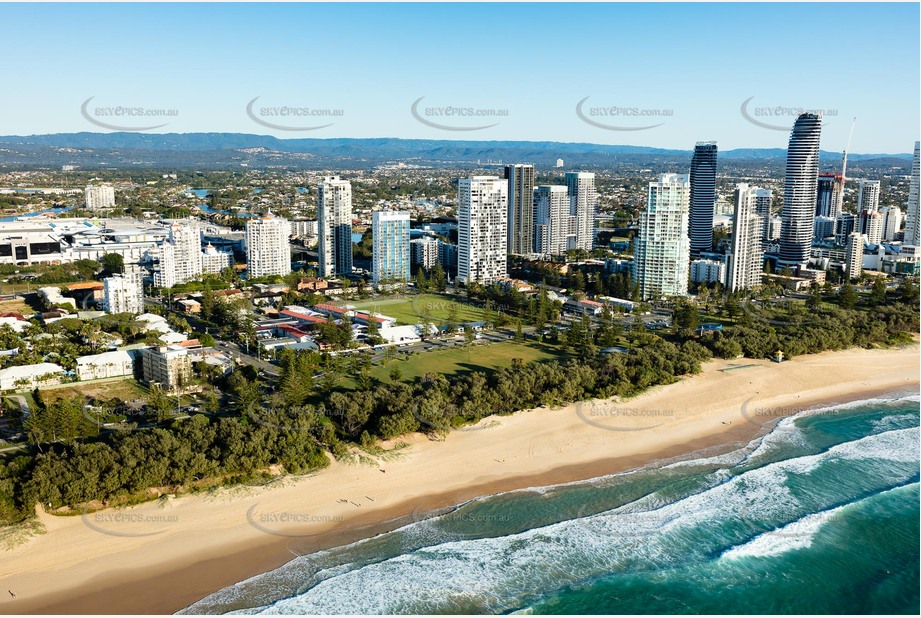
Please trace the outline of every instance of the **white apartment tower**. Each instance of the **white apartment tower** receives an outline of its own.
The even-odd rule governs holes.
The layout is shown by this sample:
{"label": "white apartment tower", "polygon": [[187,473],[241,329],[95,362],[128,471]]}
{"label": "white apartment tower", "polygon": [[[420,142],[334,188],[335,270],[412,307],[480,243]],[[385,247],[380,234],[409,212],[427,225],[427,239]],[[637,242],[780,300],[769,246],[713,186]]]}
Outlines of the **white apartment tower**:
{"label": "white apartment tower", "polygon": [[638,234],[634,241],[634,282],[639,285],[641,297],[647,299],[665,296],[681,296],[687,293],[689,270],[690,247],[688,233],[690,188],[689,175],[662,174],[658,181],[649,183],[646,208],[640,213]]}
{"label": "white apartment tower", "polygon": [[878,212],[874,212],[862,211],[860,218],[860,231],[864,236],[868,244],[877,245],[881,243],[883,235],[884,218],[882,214]]}
{"label": "white apartment tower", "polygon": [[268,213],[266,216],[249,220],[246,225],[246,232],[245,237],[247,260],[247,275],[251,278],[273,275],[286,275],[291,272],[290,231],[290,223],[285,219]]}
{"label": "white apartment tower", "polygon": [[192,363],[187,348],[160,346],[155,348],[145,348],[141,350],[141,358],[143,381],[149,385],[156,385],[165,391],[174,391],[183,389],[190,384]]}
{"label": "white apartment tower", "polygon": [[160,247],[159,270],[154,273],[154,286],[164,288],[169,288],[175,285],[199,278],[202,273],[202,260],[201,233],[198,227],[176,223],[170,226],[168,235]]}
{"label": "white apartment tower", "polygon": [[864,244],[863,235],[858,232],[853,232],[848,235],[847,240],[845,256],[845,274],[848,279],[854,279],[859,277],[862,273],[863,252]]}
{"label": "white apartment tower", "polygon": [[750,187],[748,190],[752,192],[754,201],[754,213],[760,217],[762,229],[761,235],[762,241],[770,241],[779,237],[779,228],[777,231],[777,236],[774,236],[771,229],[773,217],[771,207],[773,195],[771,190],[762,188]]}
{"label": "white apartment tower", "polygon": [[799,115],[794,124],[788,143],[780,241],[779,262],[780,266],[805,266],[810,258],[814,227],[814,220],[817,198],[819,153],[822,117],[818,114],[806,112]]}
{"label": "white apartment tower", "polygon": [[905,221],[904,244],[915,246],[921,245],[921,212],[919,212],[919,193],[921,181],[921,146],[921,142],[916,141],[914,147],[914,152],[911,170],[909,193],[905,215],[906,219]]}
{"label": "white apartment tower", "polygon": [[137,315],[144,312],[143,301],[143,290],[140,270],[130,270],[124,274],[117,274],[103,279],[104,291],[104,311],[111,313],[131,313]]}
{"label": "white apartment tower", "polygon": [[569,172],[565,175],[570,201],[570,213],[575,219],[575,244],[569,248],[591,251],[593,247],[597,204],[597,196],[595,186],[595,174],[588,172]]}
{"label": "white apartment tower", "polygon": [[507,276],[507,181],[494,176],[475,176],[458,180],[458,270],[457,281],[464,284],[477,283],[487,283]]}
{"label": "white apartment tower", "polygon": [[318,247],[319,275],[325,278],[341,275],[351,275],[353,266],[352,259],[352,195],[350,182],[335,176],[325,177],[318,187]]}
{"label": "white apartment tower", "polygon": [[423,237],[409,241],[410,248],[411,264],[420,266],[427,271],[431,270],[439,260],[439,240],[433,237]]}
{"label": "white apartment tower", "polygon": [[690,281],[697,283],[705,282],[709,284],[716,283],[725,284],[726,274],[726,263],[724,260],[704,259],[694,259],[690,261]]}
{"label": "white apartment tower", "polygon": [[101,185],[97,186],[89,185],[85,189],[85,207],[90,210],[95,210],[99,209],[112,208],[115,206],[115,197],[114,188],[109,185]]}
{"label": "white apartment tower", "polygon": [[901,227],[903,217],[901,208],[894,206],[881,207],[880,213],[883,218],[883,222],[882,241],[894,241]]}
{"label": "white apartment tower", "polygon": [[226,268],[232,268],[234,264],[233,251],[221,251],[217,249],[209,243],[203,250],[202,255],[202,272],[209,274],[219,274]]}
{"label": "white apartment tower", "polygon": [[535,221],[534,244],[534,249],[536,253],[547,255],[565,255],[568,248],[573,244],[574,233],[571,229],[575,220],[570,214],[570,201],[567,187],[559,185],[540,185],[533,192],[533,205]]}
{"label": "white apartment tower", "polygon": [[410,247],[409,232],[410,224],[409,213],[392,211],[374,211],[372,221],[373,246],[372,251],[372,278],[375,285],[388,281],[404,281],[410,278]]}
{"label": "white apartment tower", "polygon": [[757,214],[757,193],[764,190],[741,183],[736,187],[732,235],[732,244],[731,253],[728,258],[726,287],[730,292],[753,288],[759,285],[763,268],[762,236],[763,232],[762,218]]}
{"label": "white apartment tower", "polygon": [[877,212],[879,209],[880,187],[880,181],[876,180],[859,180],[858,208],[858,212]]}

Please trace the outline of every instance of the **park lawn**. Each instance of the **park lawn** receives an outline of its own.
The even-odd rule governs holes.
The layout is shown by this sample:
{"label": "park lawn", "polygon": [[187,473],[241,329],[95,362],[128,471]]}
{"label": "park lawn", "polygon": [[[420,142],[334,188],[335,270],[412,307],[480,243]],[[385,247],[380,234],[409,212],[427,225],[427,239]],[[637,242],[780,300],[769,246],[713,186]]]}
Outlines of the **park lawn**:
{"label": "park lawn", "polygon": [[457,310],[457,323],[485,321],[488,313],[483,309],[468,303],[463,299],[449,295],[429,294],[421,294],[408,297],[378,299],[371,301],[353,303],[358,310],[375,312],[394,318],[401,324],[407,325],[416,324],[423,320],[439,324],[447,321],[450,313],[450,308],[453,304]]}
{"label": "park lawn", "polygon": [[[412,355],[407,360],[400,359],[374,366],[369,373],[372,377],[385,383],[390,383],[389,373],[392,367],[398,367],[402,374],[401,381],[411,383],[428,373],[434,373],[448,376],[476,372],[489,372],[496,369],[511,366],[514,358],[520,358],[524,363],[554,360],[561,360],[566,357],[557,347],[533,342],[519,343],[511,341],[483,344],[471,344],[469,350],[462,345],[449,349],[424,352]],[[348,389],[355,389],[355,382],[349,378],[344,381],[343,386]]]}
{"label": "park lawn", "polygon": [[36,313],[37,309],[33,307],[23,300],[16,300],[0,301],[0,313],[16,312],[21,314],[27,318]]}
{"label": "park lawn", "polygon": [[699,314],[698,324],[719,324],[725,327],[729,326],[733,326],[737,323],[738,319],[732,319],[726,316],[713,314],[709,314],[702,310]]}
{"label": "park lawn", "polygon": [[35,408],[37,404],[31,392],[18,392],[13,395],[3,396],[3,404],[13,409],[18,409],[20,405],[19,398],[20,397],[24,398],[30,410]]}
{"label": "park lawn", "polygon": [[105,380],[84,382],[41,388],[40,392],[44,401],[53,401],[58,399],[84,396],[100,400],[106,400],[119,399],[123,401],[128,401],[138,399],[146,399],[149,395],[149,391],[140,385],[132,378],[117,380]]}
{"label": "park lawn", "polygon": [[15,293],[19,294],[26,293],[35,293],[39,288],[46,287],[61,287],[76,282],[62,283],[45,283],[23,282],[17,282],[15,283],[4,283],[0,284],[0,293],[5,294],[11,294]]}

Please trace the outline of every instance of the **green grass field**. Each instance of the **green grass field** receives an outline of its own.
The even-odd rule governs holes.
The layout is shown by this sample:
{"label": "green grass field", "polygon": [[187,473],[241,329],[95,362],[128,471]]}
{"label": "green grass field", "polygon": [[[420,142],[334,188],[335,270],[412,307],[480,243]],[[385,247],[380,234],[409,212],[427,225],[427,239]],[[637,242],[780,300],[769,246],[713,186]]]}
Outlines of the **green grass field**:
{"label": "green grass field", "polygon": [[351,303],[361,310],[375,312],[395,318],[401,324],[415,324],[423,319],[438,324],[448,320],[452,306],[456,308],[456,318],[459,323],[467,322],[484,321],[487,313],[482,309],[451,296],[435,294],[421,294],[416,296]]}
{"label": "green grass field", "polygon": [[[401,380],[410,383],[430,372],[448,376],[476,372],[486,372],[499,368],[511,366],[514,358],[520,358],[524,363],[545,361],[565,358],[556,347],[533,342],[521,343],[507,341],[498,343],[484,344],[473,344],[467,349],[461,345],[450,349],[421,352],[411,356],[405,360],[396,360],[373,367],[371,371],[371,376],[385,383],[390,382],[389,374],[392,367],[398,367],[402,374]],[[356,384],[349,378],[343,385],[351,390]]]}
{"label": "green grass field", "polygon": [[0,301],[0,313],[11,312],[17,312],[22,314],[27,318],[37,312],[37,308],[22,300],[12,300],[8,301]]}

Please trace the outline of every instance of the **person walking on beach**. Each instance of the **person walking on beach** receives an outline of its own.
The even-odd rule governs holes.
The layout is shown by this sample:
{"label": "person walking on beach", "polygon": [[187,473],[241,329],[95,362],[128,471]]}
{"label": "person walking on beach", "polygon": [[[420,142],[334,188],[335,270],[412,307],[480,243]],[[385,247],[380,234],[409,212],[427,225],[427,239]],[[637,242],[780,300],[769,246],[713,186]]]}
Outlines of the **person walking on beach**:
{"label": "person walking on beach", "polygon": [[12,599],[15,599],[16,597],[15,593],[13,591],[9,590],[8,591]]}

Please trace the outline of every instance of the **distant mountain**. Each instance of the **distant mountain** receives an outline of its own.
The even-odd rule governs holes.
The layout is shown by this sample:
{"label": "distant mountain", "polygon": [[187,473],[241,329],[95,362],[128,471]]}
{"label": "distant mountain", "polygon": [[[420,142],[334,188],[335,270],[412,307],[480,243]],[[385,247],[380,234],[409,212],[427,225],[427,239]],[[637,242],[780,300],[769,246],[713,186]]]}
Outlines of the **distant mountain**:
{"label": "distant mountain", "polygon": [[[232,166],[318,168],[341,166],[368,167],[383,163],[403,161],[431,165],[440,165],[528,161],[540,166],[551,166],[561,157],[567,166],[653,165],[686,162],[693,151],[635,146],[582,143],[468,140],[427,140],[390,138],[334,139],[303,138],[281,139],[270,136],[235,133],[175,133],[159,134],[132,132],[100,133],[82,132],[41,135],[0,137],[0,164],[7,166],[41,166],[71,164],[87,167],[181,167],[211,168]],[[786,149],[737,149],[720,152],[720,160],[745,164],[760,161],[773,165],[785,159]],[[911,160],[911,153],[894,154],[850,154],[849,161],[872,161],[875,165],[899,167]],[[822,151],[822,162],[832,165],[840,159],[840,153]]]}

